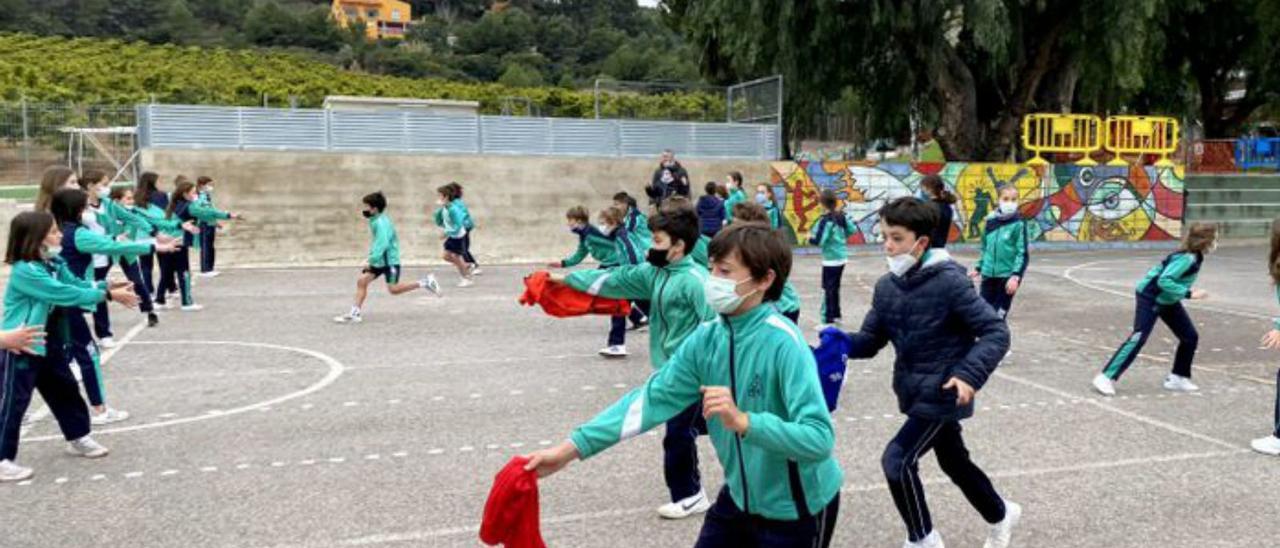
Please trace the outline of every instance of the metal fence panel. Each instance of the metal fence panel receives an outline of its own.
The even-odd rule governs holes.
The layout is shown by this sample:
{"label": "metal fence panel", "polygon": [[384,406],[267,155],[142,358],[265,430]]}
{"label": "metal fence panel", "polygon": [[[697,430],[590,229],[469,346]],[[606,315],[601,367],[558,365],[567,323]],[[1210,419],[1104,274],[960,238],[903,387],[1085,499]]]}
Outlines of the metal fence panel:
{"label": "metal fence panel", "polygon": [[454,153],[479,153],[480,125],[478,119],[472,116],[436,116],[412,114],[405,118],[406,140],[406,149],[413,152]]}
{"label": "metal fence panel", "polygon": [[762,135],[759,126],[749,125],[723,124],[697,124],[694,128],[695,146],[691,154],[698,156],[733,158],[760,158],[764,155]]}
{"label": "metal fence panel", "polygon": [[495,116],[481,116],[482,134],[482,152],[488,154],[519,154],[546,155],[552,152],[552,141],[549,137],[551,125],[551,119]]}
{"label": "metal fence panel", "polygon": [[296,150],[326,150],[327,141],[325,113],[323,111],[258,108],[242,108],[241,112],[242,128],[242,148],[247,149]]}
{"label": "metal fence panel", "polygon": [[[657,155],[668,149],[680,152],[692,150],[694,140],[692,124],[633,121],[620,121],[620,155],[630,157],[649,157]],[[687,156],[695,156],[692,154],[683,154]]]}
{"label": "metal fence panel", "polygon": [[150,127],[147,132],[153,146],[180,148],[239,148],[242,141],[241,130],[240,109],[223,107],[152,105],[147,117]]}
{"label": "metal fence panel", "polygon": [[619,142],[618,123],[614,120],[585,120],[564,118],[562,119],[551,119],[551,153],[556,155],[575,156],[618,156]]}
{"label": "metal fence panel", "polygon": [[339,111],[329,111],[329,143],[332,150],[384,151],[389,152],[400,152],[406,149],[404,113],[394,112],[373,112]]}

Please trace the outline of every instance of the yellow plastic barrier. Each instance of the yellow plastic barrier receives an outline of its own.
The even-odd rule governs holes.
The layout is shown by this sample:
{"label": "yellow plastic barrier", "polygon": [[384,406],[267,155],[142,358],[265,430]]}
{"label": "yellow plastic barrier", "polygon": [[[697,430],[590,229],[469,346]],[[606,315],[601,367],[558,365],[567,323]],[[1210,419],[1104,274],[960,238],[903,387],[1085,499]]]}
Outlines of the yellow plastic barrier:
{"label": "yellow plastic barrier", "polygon": [[1069,153],[1082,154],[1083,158],[1076,163],[1080,165],[1096,165],[1089,155],[1101,149],[1102,142],[1102,123],[1100,118],[1094,115],[1072,114],[1049,114],[1039,113],[1026,115],[1023,122],[1023,147],[1034,153],[1034,157],[1028,161],[1028,165],[1048,165],[1048,161],[1041,157],[1041,153]]}
{"label": "yellow plastic barrier", "polygon": [[1128,165],[1121,155],[1126,154],[1157,154],[1161,157],[1154,165],[1161,167],[1168,167],[1174,164],[1168,157],[1176,150],[1179,137],[1179,126],[1175,119],[1166,117],[1119,115],[1108,117],[1106,121],[1105,148],[1116,156],[1107,165],[1120,166]]}

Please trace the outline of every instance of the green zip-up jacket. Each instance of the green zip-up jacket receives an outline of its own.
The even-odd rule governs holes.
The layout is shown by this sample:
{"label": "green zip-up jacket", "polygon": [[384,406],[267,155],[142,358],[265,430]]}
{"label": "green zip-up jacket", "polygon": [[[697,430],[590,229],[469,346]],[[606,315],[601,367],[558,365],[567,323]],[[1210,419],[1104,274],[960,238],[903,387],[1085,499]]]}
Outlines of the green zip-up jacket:
{"label": "green zip-up jacket", "polygon": [[457,198],[450,203],[455,206],[458,214],[459,214],[462,226],[469,232],[474,229],[475,225],[468,208],[461,198]]}
{"label": "green zip-up jacket", "polygon": [[1155,300],[1158,304],[1165,305],[1178,304],[1183,298],[1189,298],[1203,261],[1203,255],[1186,251],[1180,251],[1169,255],[1158,265],[1149,270],[1137,287],[1137,293]]}
{"label": "green zip-up jacket", "polygon": [[779,300],[777,301],[776,306],[781,313],[799,312],[801,308],[799,294],[789,280],[784,284],[782,293]]}
{"label": "green zip-up jacket", "polygon": [[464,214],[461,207],[456,205],[456,199],[438,207],[433,214],[435,224],[443,230],[446,237],[454,239],[464,237],[467,232],[464,222]]}
{"label": "green zip-up jacket", "polygon": [[740,189],[735,189],[729,193],[728,197],[724,200],[725,218],[725,223],[728,224],[732,222],[734,218],[733,213],[733,206],[748,199],[745,192]]}
{"label": "green zip-up jacket", "polygon": [[[89,282],[76,276],[68,269],[65,261],[60,257],[54,257],[44,262],[34,261],[19,261],[13,265],[4,297],[3,329],[10,330],[25,326],[45,326],[46,333],[58,327],[45,325],[53,306],[72,307],[92,307],[106,299],[106,282]],[[43,356],[47,352],[43,343],[32,347],[36,354]]]}
{"label": "green zip-up jacket", "polygon": [[709,270],[709,246],[711,238],[705,235],[700,235],[693,248],[690,255],[694,262],[701,266],[705,269]]}
{"label": "green zip-up jacket", "polygon": [[625,217],[624,224],[633,241],[633,244],[640,254],[645,254],[652,245],[652,234],[648,225],[648,219],[639,208],[634,207],[630,207]]}
{"label": "green zip-up jacket", "polygon": [[768,216],[771,227],[775,230],[781,228],[781,215],[777,206],[772,201],[768,201],[763,206]]}
{"label": "green zip-up jacket", "polygon": [[810,243],[818,246],[822,249],[823,266],[838,266],[846,264],[848,255],[847,241],[852,231],[852,226],[841,211],[826,213],[811,232]]}
{"label": "green zip-up jacket", "polygon": [[149,203],[135,208],[145,219],[149,223],[161,233],[174,238],[182,238],[185,232],[182,228],[182,221],[177,217],[167,218],[165,210],[153,204]]}
{"label": "green zip-up jacket", "polygon": [[374,216],[368,220],[372,236],[372,242],[368,258],[368,266],[375,268],[381,268],[401,264],[400,249],[396,230],[389,216],[384,212]]}
{"label": "green zip-up jacket", "polygon": [[[158,229],[134,208],[125,206],[109,199],[103,199],[104,209],[111,225],[103,224],[107,231],[108,236],[115,238],[123,235],[125,239],[149,244],[154,242],[154,235]],[[137,260],[133,257],[125,256],[120,259],[125,263],[132,264]],[[100,215],[99,223],[104,222]]]}
{"label": "green zip-up jacket", "polygon": [[577,290],[607,298],[650,301],[650,335],[649,339],[651,366],[659,369],[699,324],[716,316],[705,299],[703,287],[708,275],[707,270],[694,262],[690,256],[659,269],[648,262],[635,266],[624,266],[609,270],[594,270],[573,272],[567,276],[567,284]]}
{"label": "green zip-up jacket", "polygon": [[1028,223],[1018,215],[1002,216],[994,214],[987,217],[985,230],[981,240],[981,255],[975,268],[984,278],[998,278],[1023,277],[1029,264],[1029,244]]}
{"label": "green zip-up jacket", "polygon": [[579,243],[575,253],[561,261],[561,266],[566,268],[578,265],[589,255],[596,260],[604,267],[612,267],[619,264],[618,250],[616,238],[603,234],[594,225],[588,225],[572,230],[579,238]]}
{"label": "green zip-up jacket", "polygon": [[230,213],[216,208],[209,201],[200,198],[189,203],[188,208],[188,213],[197,220],[199,227],[216,227],[217,221],[231,219]]}
{"label": "green zip-up jacket", "polygon": [[[816,362],[798,327],[769,306],[758,306],[736,317],[721,317],[702,324],[684,341],[668,362],[650,377],[644,386],[633,390],[572,433],[570,439],[584,460],[615,444],[656,427],[702,399],[701,386],[730,386],[737,407],[749,416],[749,427],[742,436],[724,427],[718,418],[707,419],[708,432],[726,476],[724,481],[736,506],[748,514],[775,520],[792,520],[821,511],[839,492],[844,475],[833,455],[834,431],[816,371]],[[804,500],[805,511],[798,510],[795,500]],[[795,479],[802,492],[792,492]]]}

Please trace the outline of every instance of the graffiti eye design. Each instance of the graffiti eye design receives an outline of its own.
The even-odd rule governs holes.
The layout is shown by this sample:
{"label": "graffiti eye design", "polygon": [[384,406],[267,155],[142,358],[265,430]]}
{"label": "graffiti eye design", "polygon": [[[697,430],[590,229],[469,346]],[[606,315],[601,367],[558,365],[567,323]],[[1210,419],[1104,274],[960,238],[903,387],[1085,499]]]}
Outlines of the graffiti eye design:
{"label": "graffiti eye design", "polygon": [[1088,192],[1085,203],[1089,213],[1102,219],[1113,220],[1120,219],[1128,215],[1141,205],[1141,199],[1133,187],[1126,180],[1118,178],[1105,180],[1098,183]]}

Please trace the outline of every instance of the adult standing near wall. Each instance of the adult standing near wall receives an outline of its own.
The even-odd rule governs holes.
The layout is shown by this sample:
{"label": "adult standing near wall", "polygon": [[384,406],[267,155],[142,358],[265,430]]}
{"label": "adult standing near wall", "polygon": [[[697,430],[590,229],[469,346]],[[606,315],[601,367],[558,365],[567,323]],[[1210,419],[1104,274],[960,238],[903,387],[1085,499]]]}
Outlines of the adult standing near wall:
{"label": "adult standing near wall", "polygon": [[658,167],[653,174],[650,183],[645,190],[650,199],[650,203],[656,208],[661,207],[662,201],[671,196],[678,195],[690,198],[690,186],[688,174],[681,164],[675,160],[674,152],[670,149],[665,149],[663,153]]}

